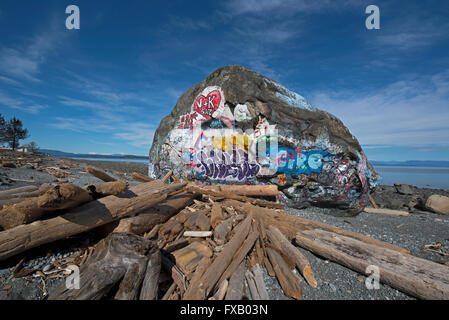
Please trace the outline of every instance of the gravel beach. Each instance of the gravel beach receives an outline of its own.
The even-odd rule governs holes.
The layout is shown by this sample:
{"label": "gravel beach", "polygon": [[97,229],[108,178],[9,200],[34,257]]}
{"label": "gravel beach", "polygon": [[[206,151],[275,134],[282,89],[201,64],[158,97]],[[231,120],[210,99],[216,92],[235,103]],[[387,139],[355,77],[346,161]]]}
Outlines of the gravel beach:
{"label": "gravel beach", "polygon": [[[424,245],[439,242],[447,248],[449,244],[449,216],[441,215],[420,210],[410,210],[409,216],[396,216],[362,213],[354,217],[340,217],[332,215],[332,209],[309,208],[300,210],[286,207],[285,211],[293,215],[322,222],[372,237],[408,249],[413,255],[440,263],[449,263],[449,257],[423,249]],[[85,250],[96,243],[101,238],[94,231],[79,235],[31,250],[0,263],[0,299],[17,299],[38,300],[45,299],[48,292],[65,279],[46,275],[57,265],[74,261]],[[408,300],[413,298],[382,283],[379,290],[368,290],[365,285],[366,277],[338,264],[328,261],[300,248],[299,249],[310,261],[312,269],[318,281],[318,288],[313,289],[303,281],[301,285],[303,289],[303,299],[310,300],[336,299],[343,300]],[[14,168],[0,168],[0,191],[27,185],[66,181],[81,186],[101,182],[97,178],[85,172],[86,166],[94,166],[104,170],[110,175],[118,179],[125,179],[130,185],[137,184],[130,179],[130,173],[135,172],[147,174],[146,164],[123,162],[74,160],[65,160],[73,164],[68,170],[72,173],[62,180],[45,172],[40,172],[25,166]],[[269,291],[270,299],[286,299],[276,279],[268,276],[265,272],[265,281]],[[386,186],[379,189],[383,196],[374,193],[373,197],[383,204],[381,198],[386,199],[385,192],[394,192],[393,187]],[[28,273],[14,277],[13,270],[20,261],[22,270],[29,270]],[[49,166],[56,163],[56,159],[49,158],[45,160]],[[402,209],[409,198],[402,198]],[[444,190],[429,191],[430,192],[449,193]]]}

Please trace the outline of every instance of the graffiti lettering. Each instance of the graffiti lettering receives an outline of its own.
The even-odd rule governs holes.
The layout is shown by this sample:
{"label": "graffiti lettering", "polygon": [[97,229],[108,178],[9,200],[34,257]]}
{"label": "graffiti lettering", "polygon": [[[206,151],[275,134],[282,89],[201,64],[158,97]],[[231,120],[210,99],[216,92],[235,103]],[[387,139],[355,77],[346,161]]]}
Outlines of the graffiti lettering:
{"label": "graffiti lettering", "polygon": [[194,110],[203,116],[207,119],[211,119],[212,115],[218,108],[222,98],[220,93],[218,90],[214,90],[211,92],[206,96],[201,95],[195,100],[194,105]]}

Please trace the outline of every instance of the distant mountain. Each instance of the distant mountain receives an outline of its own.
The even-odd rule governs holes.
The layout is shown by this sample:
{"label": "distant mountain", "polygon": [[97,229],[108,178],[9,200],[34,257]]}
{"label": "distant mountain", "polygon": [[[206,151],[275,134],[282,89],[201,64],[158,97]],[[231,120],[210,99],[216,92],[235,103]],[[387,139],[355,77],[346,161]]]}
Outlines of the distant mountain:
{"label": "distant mountain", "polygon": [[445,161],[419,160],[410,160],[406,161],[371,161],[371,164],[375,166],[407,166],[426,167],[449,167],[449,161]]}
{"label": "distant mountain", "polygon": [[55,150],[47,149],[40,149],[39,152],[41,153],[48,154],[54,157],[61,158],[93,158],[114,159],[148,159],[148,156],[127,155],[119,154],[106,155],[96,154],[88,154],[72,153]]}

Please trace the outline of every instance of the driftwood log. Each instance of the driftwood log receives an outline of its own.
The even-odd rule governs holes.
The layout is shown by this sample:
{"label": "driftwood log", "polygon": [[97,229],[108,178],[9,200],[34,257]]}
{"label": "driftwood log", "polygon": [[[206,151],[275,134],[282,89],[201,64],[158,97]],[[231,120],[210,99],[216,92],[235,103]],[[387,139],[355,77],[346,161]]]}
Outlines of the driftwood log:
{"label": "driftwood log", "polygon": [[449,300],[449,267],[441,264],[436,263],[407,254],[363,242],[359,240],[322,230],[307,230],[297,234],[296,239],[297,243],[302,247],[312,252],[363,274],[367,273],[367,267],[371,265],[379,268],[379,281],[403,292],[422,299]]}
{"label": "driftwood log", "polygon": [[125,191],[128,187],[127,183],[124,181],[113,181],[111,182],[104,182],[91,185],[87,186],[85,189],[89,191],[93,198],[97,199],[103,197],[111,195],[116,195]]}
{"label": "driftwood log", "polygon": [[254,217],[262,221],[265,226],[269,226],[272,225],[278,229],[290,240],[294,239],[297,232],[312,229],[321,229],[329,231],[356,239],[366,243],[408,254],[411,253],[405,249],[386,242],[380,241],[372,238],[368,236],[346,230],[324,223],[317,221],[301,218],[282,211],[272,210],[251,205],[252,204],[231,200],[225,200],[223,204],[232,206],[236,209],[249,213]]}
{"label": "driftwood log", "polygon": [[65,214],[51,219],[34,222],[30,224],[18,226],[0,233],[0,261],[37,246],[65,238],[79,233],[84,232],[121,218],[136,214],[165,200],[167,193],[177,190],[185,186],[185,184],[173,184],[155,188],[154,183],[150,183],[141,185],[133,190],[142,194],[137,196],[134,194],[132,198],[126,198],[127,194],[122,197],[116,196],[110,196],[90,202],[72,210]]}
{"label": "driftwood log", "polygon": [[[93,254],[85,264],[80,268],[79,289],[66,287],[66,283],[63,283],[49,294],[48,300],[97,300],[109,295],[121,300],[147,299],[154,298],[157,288],[160,269],[160,254],[159,250],[152,242],[134,234],[126,233],[114,233],[109,236],[98,243],[94,250]],[[111,292],[111,289],[117,286],[119,283],[117,292]]]}
{"label": "driftwood log", "polygon": [[117,181],[115,180],[117,179],[113,178],[103,171],[99,169],[91,167],[87,167],[86,170],[86,171],[99,179],[105,181],[103,182],[108,182]]}
{"label": "driftwood log", "polygon": [[134,171],[131,175],[131,178],[136,181],[141,182],[150,182],[156,180],[148,176],[135,172]]}
{"label": "driftwood log", "polygon": [[232,275],[229,280],[227,293],[225,297],[225,300],[241,300],[243,296],[244,281],[245,275],[246,270],[245,261],[243,261]]}
{"label": "driftwood log", "polygon": [[291,244],[277,228],[273,226],[269,226],[267,233],[268,237],[270,241],[277,249],[281,251],[292,260],[295,264],[297,268],[306,280],[311,287],[316,288],[317,286],[317,282],[314,276],[308,260],[300,251]]}
{"label": "driftwood log", "polygon": [[277,185],[231,185],[219,186],[215,186],[205,187],[205,188],[213,191],[220,192],[227,194],[233,194],[243,196],[278,196],[278,189]]}
{"label": "driftwood log", "polygon": [[35,186],[25,186],[23,187],[19,187],[17,188],[0,191],[0,200],[4,200],[16,197],[19,194],[29,193],[34,192],[39,190],[39,188]]}
{"label": "driftwood log", "polygon": [[166,222],[171,217],[177,213],[186,206],[190,204],[195,196],[191,194],[182,193],[175,195],[168,198],[159,204],[141,212],[137,216],[121,219],[119,225],[114,230],[114,232],[131,232],[139,235],[149,231],[156,225]]}
{"label": "driftwood log", "polygon": [[298,300],[302,299],[302,289],[297,278],[296,278],[288,265],[279,253],[275,250],[273,248],[267,247],[266,250],[274,270],[279,283],[283,290],[285,295]]}
{"label": "driftwood log", "polygon": [[366,207],[365,209],[364,207],[364,212],[372,214],[381,214],[399,216],[408,216],[409,214],[409,212],[408,211],[398,210],[384,209],[376,208],[372,208]]}

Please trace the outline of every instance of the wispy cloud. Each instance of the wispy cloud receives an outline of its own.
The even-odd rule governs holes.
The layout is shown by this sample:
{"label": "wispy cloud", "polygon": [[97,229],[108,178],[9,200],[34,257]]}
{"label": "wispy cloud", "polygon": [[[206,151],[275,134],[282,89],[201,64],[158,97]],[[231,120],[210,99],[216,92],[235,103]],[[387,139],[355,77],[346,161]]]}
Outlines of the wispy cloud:
{"label": "wispy cloud", "polygon": [[[391,23],[386,23],[376,35],[374,43],[379,49],[384,50],[398,49],[399,50],[414,50],[423,48],[449,37],[449,24],[446,20],[442,20],[431,16],[422,17],[416,15],[411,18],[409,17],[404,18],[399,17]],[[368,40],[372,43],[372,38]]]}
{"label": "wispy cloud", "polygon": [[363,90],[349,90],[338,92],[317,92],[313,94],[310,100],[313,104],[341,118],[351,131],[359,140],[362,144],[395,145],[409,145],[409,146],[430,144],[449,145],[447,138],[449,134],[449,70],[430,76],[412,76],[388,85],[373,92],[363,92]]}
{"label": "wispy cloud", "polygon": [[55,52],[55,48],[59,45],[66,34],[62,31],[64,30],[54,18],[47,28],[36,34],[29,40],[25,43],[16,47],[4,47],[0,48],[0,72],[16,78],[36,82],[42,82],[39,78],[39,74],[41,70],[41,66],[48,60],[49,55]]}
{"label": "wispy cloud", "polygon": [[12,97],[7,94],[3,92],[0,92],[0,105],[4,105],[6,107],[22,111],[33,114],[37,114],[42,110],[46,108],[48,107],[45,105],[38,104],[30,100],[21,98]]}

